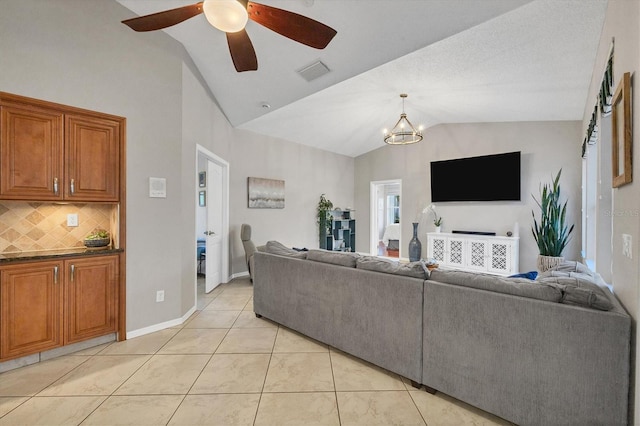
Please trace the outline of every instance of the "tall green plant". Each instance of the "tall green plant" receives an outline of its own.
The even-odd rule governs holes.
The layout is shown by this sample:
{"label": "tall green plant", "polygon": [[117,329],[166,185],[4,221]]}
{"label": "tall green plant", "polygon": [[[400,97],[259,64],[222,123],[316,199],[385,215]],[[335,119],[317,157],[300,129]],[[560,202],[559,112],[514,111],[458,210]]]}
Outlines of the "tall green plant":
{"label": "tall green plant", "polygon": [[317,206],[317,221],[319,228],[319,247],[322,249],[332,249],[329,247],[327,247],[327,235],[329,231],[328,229],[331,224],[331,217],[332,217],[330,212],[333,208],[333,203],[325,197],[325,194],[321,194],[320,199]]}
{"label": "tall green plant", "polygon": [[568,242],[570,235],[574,228],[573,224],[569,227],[566,223],[566,214],[567,200],[563,205],[560,201],[560,188],[559,181],[562,169],[560,169],[551,184],[545,183],[540,190],[540,201],[532,195],[540,209],[541,216],[539,223],[536,219],[535,212],[532,211],[534,222],[532,228],[532,232],[539,249],[540,254],[546,256],[562,256],[562,253]]}
{"label": "tall green plant", "polygon": [[322,225],[326,226],[327,221],[330,221],[331,217],[330,212],[333,208],[332,202],[326,198],[324,192],[320,197],[317,207],[317,222],[321,227]]}

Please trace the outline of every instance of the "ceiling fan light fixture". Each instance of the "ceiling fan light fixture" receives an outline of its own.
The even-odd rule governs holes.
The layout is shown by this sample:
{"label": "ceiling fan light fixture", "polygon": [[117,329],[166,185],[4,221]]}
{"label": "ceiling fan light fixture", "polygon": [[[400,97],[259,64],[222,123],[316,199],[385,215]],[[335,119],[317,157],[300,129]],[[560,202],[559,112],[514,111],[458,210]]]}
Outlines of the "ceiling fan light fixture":
{"label": "ceiling fan light fixture", "polygon": [[236,0],[204,0],[203,7],[203,11],[206,18],[212,26],[226,33],[232,33],[240,31],[245,27],[248,20],[248,14],[246,9],[241,3]]}
{"label": "ceiling fan light fixture", "polygon": [[403,105],[402,112],[399,119],[389,133],[386,128],[384,131],[384,143],[391,145],[406,145],[419,142],[423,139],[422,132],[422,125],[417,129],[412,125],[404,111],[404,100],[409,96],[406,94],[400,94]]}

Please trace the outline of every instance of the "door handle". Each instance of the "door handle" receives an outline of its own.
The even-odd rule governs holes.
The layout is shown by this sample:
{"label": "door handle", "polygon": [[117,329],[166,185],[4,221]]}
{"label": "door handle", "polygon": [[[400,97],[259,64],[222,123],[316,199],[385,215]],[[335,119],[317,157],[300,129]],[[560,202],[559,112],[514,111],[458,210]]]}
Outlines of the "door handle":
{"label": "door handle", "polygon": [[205,231],[204,234],[207,235],[215,235],[215,232],[211,231]]}

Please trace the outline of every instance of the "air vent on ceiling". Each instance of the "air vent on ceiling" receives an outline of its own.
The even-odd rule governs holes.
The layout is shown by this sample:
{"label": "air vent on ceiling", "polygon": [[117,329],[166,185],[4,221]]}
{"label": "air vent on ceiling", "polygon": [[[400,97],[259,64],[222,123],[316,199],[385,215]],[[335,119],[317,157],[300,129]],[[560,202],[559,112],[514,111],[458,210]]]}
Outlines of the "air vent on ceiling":
{"label": "air vent on ceiling", "polygon": [[309,82],[314,80],[326,74],[330,71],[326,65],[320,61],[317,61],[297,71],[303,78]]}

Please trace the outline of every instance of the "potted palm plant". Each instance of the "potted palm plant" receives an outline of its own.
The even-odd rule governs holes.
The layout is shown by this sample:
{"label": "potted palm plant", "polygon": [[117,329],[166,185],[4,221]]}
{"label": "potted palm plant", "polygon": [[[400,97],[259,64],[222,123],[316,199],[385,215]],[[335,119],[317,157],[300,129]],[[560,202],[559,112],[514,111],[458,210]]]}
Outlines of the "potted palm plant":
{"label": "potted palm plant", "polygon": [[574,228],[573,224],[569,226],[566,222],[566,214],[567,200],[563,204],[560,199],[560,188],[559,181],[562,169],[560,169],[551,184],[545,183],[540,190],[540,200],[533,197],[540,209],[540,219],[539,223],[533,210],[532,213],[534,221],[532,228],[533,236],[538,246],[539,252],[537,266],[539,271],[543,272],[555,266],[563,261],[562,253],[568,242],[571,234]]}

